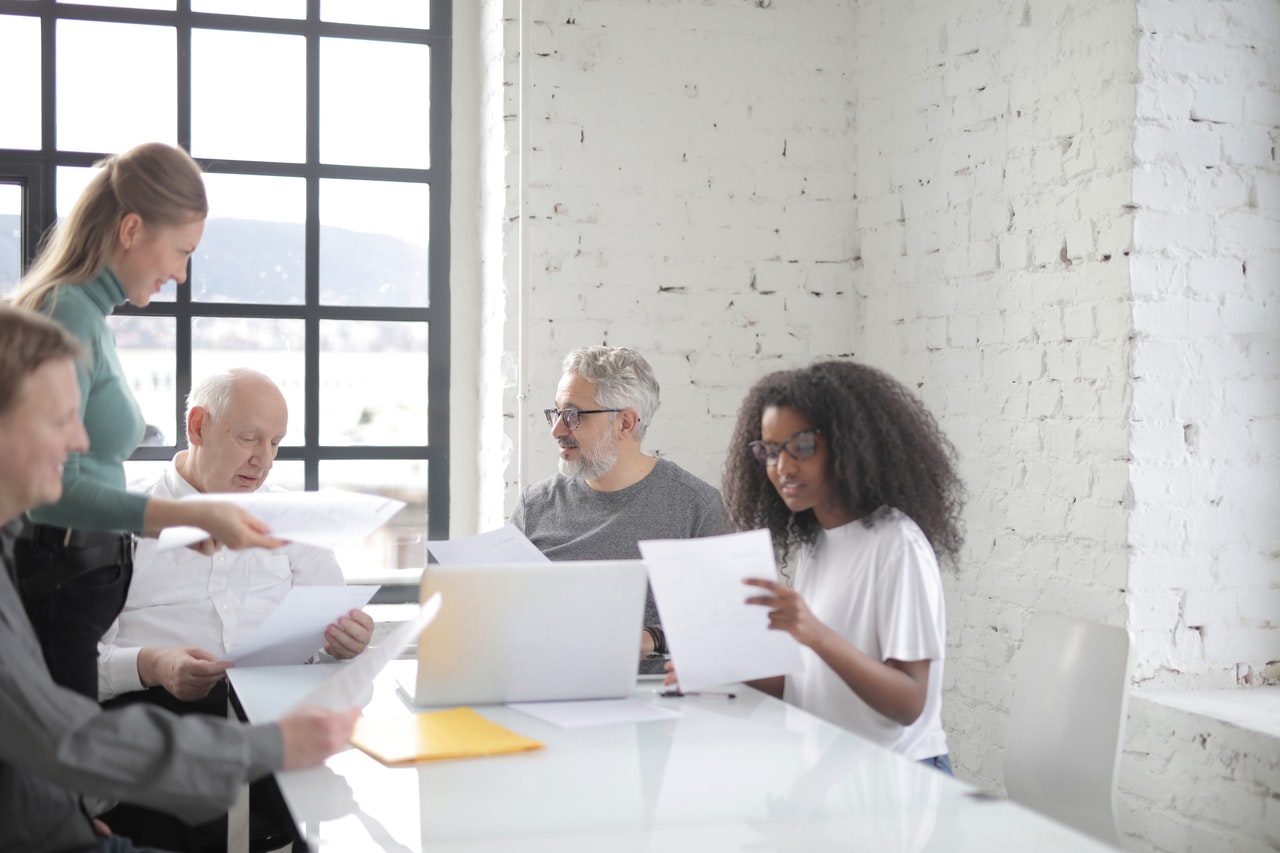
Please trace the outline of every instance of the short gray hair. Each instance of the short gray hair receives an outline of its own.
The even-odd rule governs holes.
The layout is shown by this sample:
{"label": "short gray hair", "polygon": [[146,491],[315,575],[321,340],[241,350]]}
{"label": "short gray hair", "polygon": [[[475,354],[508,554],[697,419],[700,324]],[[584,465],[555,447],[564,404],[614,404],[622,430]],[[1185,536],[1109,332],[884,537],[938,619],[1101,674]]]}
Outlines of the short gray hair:
{"label": "short gray hair", "polygon": [[220,420],[227,414],[235,384],[239,380],[245,378],[260,378],[274,384],[270,378],[255,370],[241,367],[231,369],[208,376],[193,386],[187,398],[186,416],[188,420],[193,409],[197,407],[205,409],[214,421]]}
{"label": "short gray hair", "polygon": [[649,424],[659,406],[660,387],[649,364],[637,351],[623,347],[592,346],[575,349],[565,357],[562,372],[574,374],[597,385],[596,404],[603,408],[634,408],[640,417],[635,432],[637,440],[643,439]]}

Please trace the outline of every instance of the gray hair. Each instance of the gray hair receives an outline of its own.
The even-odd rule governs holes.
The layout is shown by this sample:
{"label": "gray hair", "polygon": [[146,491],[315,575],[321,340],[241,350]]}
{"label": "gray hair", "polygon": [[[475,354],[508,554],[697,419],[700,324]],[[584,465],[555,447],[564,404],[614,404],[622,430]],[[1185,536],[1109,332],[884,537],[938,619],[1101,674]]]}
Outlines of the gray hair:
{"label": "gray hair", "polygon": [[648,426],[659,406],[659,385],[649,364],[640,354],[629,348],[601,346],[576,348],[565,357],[562,372],[574,374],[597,385],[596,404],[603,408],[634,408],[639,417],[635,432],[636,440],[642,440],[646,433]]}
{"label": "gray hair", "polygon": [[274,384],[270,378],[255,370],[241,367],[231,369],[208,376],[193,386],[187,398],[186,413],[188,420],[193,409],[197,407],[205,409],[214,421],[220,420],[227,414],[236,381],[247,378],[258,378]]}

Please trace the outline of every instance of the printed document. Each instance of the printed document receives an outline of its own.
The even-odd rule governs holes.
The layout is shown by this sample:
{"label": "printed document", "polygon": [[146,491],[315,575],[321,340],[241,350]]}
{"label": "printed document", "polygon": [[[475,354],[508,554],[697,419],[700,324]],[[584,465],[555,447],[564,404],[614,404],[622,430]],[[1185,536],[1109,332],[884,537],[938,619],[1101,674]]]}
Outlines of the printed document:
{"label": "printed document", "polygon": [[[390,520],[405,504],[397,499],[333,489],[311,492],[271,492],[200,494],[185,496],[182,500],[224,501],[237,504],[266,524],[275,538],[321,547],[330,548],[350,542],[359,542]],[[158,538],[157,553],[196,543],[210,537],[206,531],[193,527],[174,527],[163,530]]]}
{"label": "printed document", "polygon": [[799,644],[787,632],[768,629],[768,607],[746,604],[744,599],[764,592],[743,583],[744,578],[778,579],[771,538],[767,529],[725,535],[681,540],[646,540],[639,543],[661,618],[668,647],[683,691],[694,691],[715,685],[797,672],[803,669]]}
{"label": "printed document", "polygon": [[513,524],[507,524],[501,528],[461,539],[428,541],[428,549],[439,564],[536,563],[546,563],[549,559]]}
{"label": "printed document", "polygon": [[379,588],[374,585],[359,586],[295,586],[248,638],[230,650],[223,659],[234,662],[238,667],[293,665],[304,663],[325,645],[324,632],[326,627],[351,610],[364,607]]}
{"label": "printed document", "polygon": [[681,712],[632,697],[609,699],[506,703],[508,707],[566,729],[663,720],[681,717]]}
{"label": "printed document", "polygon": [[341,666],[337,672],[309,693],[295,705],[317,705],[336,710],[365,705],[372,694],[373,681],[387,663],[396,658],[417,639],[438,613],[441,605],[441,596],[438,591],[423,603],[414,617],[398,626],[386,636],[378,646],[369,648],[355,659]]}

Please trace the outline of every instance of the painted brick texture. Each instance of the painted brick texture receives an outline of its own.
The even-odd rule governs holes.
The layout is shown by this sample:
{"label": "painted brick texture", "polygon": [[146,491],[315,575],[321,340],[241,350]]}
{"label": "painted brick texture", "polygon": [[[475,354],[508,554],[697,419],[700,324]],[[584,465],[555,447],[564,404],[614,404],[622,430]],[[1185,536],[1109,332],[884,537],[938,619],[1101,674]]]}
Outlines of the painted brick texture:
{"label": "painted brick texture", "polygon": [[1056,610],[1123,624],[1126,556],[1130,317],[1126,258],[1131,230],[1129,159],[1134,108],[1131,84],[1136,46],[1134,10],[1116,3],[962,4],[919,2],[865,5],[859,18],[858,197],[863,266],[857,287],[863,310],[852,350],[915,386],[957,444],[970,494],[967,547],[960,571],[948,579],[949,654],[943,711],[961,774],[998,789],[1004,721],[1013,686],[1008,666],[1030,610]]}
{"label": "painted brick texture", "polygon": [[[1039,3],[836,0],[506,0],[506,292],[493,286],[495,306],[504,299],[503,412],[514,453],[503,475],[507,508],[517,485],[553,472],[556,457],[543,420],[565,351],[588,342],[633,345],[650,356],[663,387],[663,404],[645,445],[716,484],[735,409],[749,383],[768,370],[844,353],[878,365],[917,389],[957,446],[970,492],[963,563],[947,582],[949,647],[943,711],[959,776],[1001,790],[1001,746],[1013,685],[1009,666],[1030,610],[1058,610],[1135,630],[1139,681],[1170,688],[1259,683],[1269,661],[1279,660],[1280,361],[1276,356],[1280,270],[1280,67],[1280,6],[1272,0],[1049,0]],[[1121,827],[1132,850],[1210,850],[1215,842],[1276,844],[1274,763],[1243,758],[1247,747],[1274,752],[1276,742],[1233,733],[1212,786],[1178,762],[1202,723],[1146,709],[1131,721],[1122,774]],[[1241,818],[1237,835],[1209,818],[1215,810]]]}
{"label": "painted brick texture", "polygon": [[790,2],[785,10],[734,0],[701,2],[525,2],[524,154],[527,164],[522,215],[525,245],[523,409],[516,412],[523,470],[530,481],[555,471],[555,452],[539,411],[552,402],[563,355],[575,346],[603,343],[636,347],[651,361],[662,388],[662,404],[644,444],[718,486],[726,439],[745,389],[765,371],[848,350],[858,305],[851,295],[857,261],[853,153],[847,141],[855,121],[852,97],[854,3]]}
{"label": "painted brick texture", "polygon": [[1280,6],[1273,2],[1175,3],[1142,1],[1137,5],[1142,33],[1139,52],[1133,193],[1137,209],[1131,266],[1135,324],[1134,369],[1130,607],[1139,649],[1138,680],[1159,687],[1222,687],[1260,683],[1266,662],[1280,659],[1280,535],[1276,523],[1280,494],[1280,355],[1276,347],[1280,321],[1280,168],[1275,150],[1280,134]]}

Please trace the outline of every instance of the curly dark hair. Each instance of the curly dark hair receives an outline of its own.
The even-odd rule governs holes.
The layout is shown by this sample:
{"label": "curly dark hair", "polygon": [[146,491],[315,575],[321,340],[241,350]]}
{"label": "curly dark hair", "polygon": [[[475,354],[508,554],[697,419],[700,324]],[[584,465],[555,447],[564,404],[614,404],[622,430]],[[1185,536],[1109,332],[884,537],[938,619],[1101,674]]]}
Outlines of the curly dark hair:
{"label": "curly dark hair", "polygon": [[801,413],[820,431],[828,446],[829,476],[834,478],[834,492],[871,527],[876,522],[875,511],[883,506],[894,507],[909,516],[925,533],[940,561],[955,566],[963,540],[962,512],[966,491],[955,470],[955,449],[926,408],[904,385],[878,369],[850,361],[833,360],[816,363],[808,367],[771,373],[755,383],[740,407],[723,476],[723,493],[731,525],[738,530],[769,528],[783,562],[795,546],[815,542],[821,528],[812,510],[793,514],[783,502],[748,445],[761,437],[762,414],[768,407],[789,407]]}

